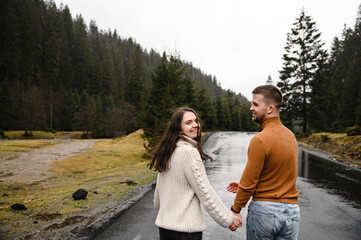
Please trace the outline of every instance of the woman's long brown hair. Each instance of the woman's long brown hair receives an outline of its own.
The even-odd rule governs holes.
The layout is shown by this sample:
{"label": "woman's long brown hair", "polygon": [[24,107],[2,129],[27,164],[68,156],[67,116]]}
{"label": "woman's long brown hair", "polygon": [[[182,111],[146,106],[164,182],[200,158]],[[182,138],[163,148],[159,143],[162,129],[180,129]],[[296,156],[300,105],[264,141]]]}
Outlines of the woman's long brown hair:
{"label": "woman's long brown hair", "polygon": [[196,147],[200,154],[203,161],[207,161],[208,160],[212,161],[213,159],[203,151],[201,139],[201,129],[200,120],[197,114],[194,109],[183,107],[177,110],[173,115],[167,129],[160,142],[156,147],[154,155],[152,159],[148,165],[149,168],[159,172],[162,172],[167,170],[168,163],[176,147],[177,140],[181,137],[180,132],[182,131],[181,126],[182,119],[185,112],[193,112],[197,118],[199,126],[198,129],[197,138],[195,139],[197,143]]}

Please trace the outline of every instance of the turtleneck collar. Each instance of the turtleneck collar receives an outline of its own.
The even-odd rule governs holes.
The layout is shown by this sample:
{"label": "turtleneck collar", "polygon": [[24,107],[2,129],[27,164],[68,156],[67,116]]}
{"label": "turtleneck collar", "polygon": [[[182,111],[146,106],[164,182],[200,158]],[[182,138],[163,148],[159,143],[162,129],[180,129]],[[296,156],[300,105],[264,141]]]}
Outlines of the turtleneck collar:
{"label": "turtleneck collar", "polygon": [[272,125],[276,125],[281,124],[280,118],[278,117],[270,117],[272,118],[267,118],[262,121],[261,124],[262,129],[266,128],[267,127]]}
{"label": "turtleneck collar", "polygon": [[180,139],[190,144],[195,147],[196,147],[197,143],[197,141],[191,138],[186,135],[182,134],[181,136],[180,134]]}

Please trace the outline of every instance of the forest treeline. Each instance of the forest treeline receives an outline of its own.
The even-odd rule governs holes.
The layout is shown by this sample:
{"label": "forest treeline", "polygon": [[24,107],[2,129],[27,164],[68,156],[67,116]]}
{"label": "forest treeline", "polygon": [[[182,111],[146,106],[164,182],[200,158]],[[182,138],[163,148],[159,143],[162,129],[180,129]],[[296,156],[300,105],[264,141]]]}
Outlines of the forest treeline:
{"label": "forest treeline", "polygon": [[294,131],[300,131],[304,133],[328,131],[333,132],[342,132],[354,128],[359,128],[361,125],[361,3],[357,12],[357,16],[354,27],[349,27],[345,26],[340,38],[335,37],[330,50],[325,50],[320,31],[317,28],[316,23],[311,16],[307,15],[305,9],[302,9],[300,16],[295,21],[291,30],[287,35],[287,41],[283,58],[283,66],[280,72],[280,79],[277,84],[284,96],[284,102],[281,111],[281,116],[284,123]]}
{"label": "forest treeline", "polygon": [[205,73],[188,62],[183,62],[176,53],[168,54],[144,49],[131,38],[121,38],[116,30],[99,30],[94,20],[87,25],[80,14],[73,18],[67,5],[58,7],[53,1],[33,0],[3,0],[0,7],[0,130],[12,130],[25,129],[25,135],[31,135],[33,130],[61,131],[83,131],[83,137],[109,137],[120,136],[141,128],[145,129],[145,134],[151,142],[155,142],[174,109],[181,106],[187,106],[195,108],[201,117],[204,130],[210,131],[217,130],[255,130],[256,126],[250,121],[249,102],[245,97],[230,90],[223,90],[215,77]]}
{"label": "forest treeline", "polygon": [[[67,5],[58,8],[54,2],[41,0],[2,0],[0,7],[0,130],[14,130],[25,129],[25,135],[31,135],[32,130],[63,131],[83,131],[83,137],[111,137],[124,135],[142,127],[145,136],[153,145],[157,142],[173,110],[181,106],[194,107],[201,117],[204,130],[209,131],[219,130],[250,131],[257,130],[257,126],[251,121],[249,109],[250,103],[245,97],[230,90],[224,90],[214,76],[205,73],[190,63],[181,60],[177,53],[159,53],[152,49],[144,49],[131,38],[121,38],[116,30],[99,30],[94,20],[87,25],[80,14],[73,18]],[[303,8],[288,34],[279,79],[274,84],[270,76],[267,82],[278,86],[284,95],[284,103],[281,109],[282,122],[295,132],[318,132],[322,131],[341,132],[350,127],[361,125],[361,4],[353,27],[345,27],[340,37],[335,37],[330,50],[324,49],[321,32],[317,29],[316,23]]]}

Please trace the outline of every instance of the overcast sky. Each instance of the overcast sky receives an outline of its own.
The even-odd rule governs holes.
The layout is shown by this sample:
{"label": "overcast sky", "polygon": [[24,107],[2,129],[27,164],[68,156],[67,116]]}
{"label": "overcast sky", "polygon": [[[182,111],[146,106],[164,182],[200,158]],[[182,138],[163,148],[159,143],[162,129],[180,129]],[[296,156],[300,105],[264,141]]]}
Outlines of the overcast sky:
{"label": "overcast sky", "polygon": [[144,48],[148,50],[152,48],[160,53],[164,51],[171,53],[178,52],[182,60],[189,61],[205,73],[215,76],[223,89],[230,89],[245,96],[250,100],[252,90],[259,85],[265,84],[269,74],[275,83],[279,78],[279,71],[282,67],[282,56],[285,52],[286,36],[304,7],[306,14],[311,16],[316,23],[316,28],[322,33],[321,38],[328,51],[335,36],[340,37],[345,24],[349,27],[354,27],[360,0],[225,0],[104,0],[100,1],[78,0],[54,0],[59,8],[61,3],[68,6],[74,19],[77,14],[81,14],[88,25],[94,19],[99,29],[106,30],[117,30],[118,34],[123,38],[131,37]]}

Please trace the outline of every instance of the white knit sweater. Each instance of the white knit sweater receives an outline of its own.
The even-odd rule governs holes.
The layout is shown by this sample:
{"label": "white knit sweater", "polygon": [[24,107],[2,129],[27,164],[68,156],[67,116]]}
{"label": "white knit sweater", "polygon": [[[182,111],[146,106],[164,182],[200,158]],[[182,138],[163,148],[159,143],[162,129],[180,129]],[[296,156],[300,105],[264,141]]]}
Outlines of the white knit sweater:
{"label": "white knit sweater", "polygon": [[154,196],[154,204],[158,212],[155,224],[160,227],[170,230],[185,232],[197,232],[204,231],[206,227],[200,202],[214,220],[220,225],[224,227],[228,227],[232,224],[233,218],[233,214],[221,201],[210,184],[206,175],[205,168],[198,151],[195,147],[196,141],[186,136],[177,141],[177,146],[170,160],[167,171],[158,174],[156,188]]}

